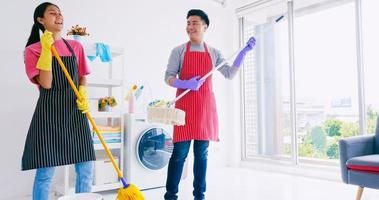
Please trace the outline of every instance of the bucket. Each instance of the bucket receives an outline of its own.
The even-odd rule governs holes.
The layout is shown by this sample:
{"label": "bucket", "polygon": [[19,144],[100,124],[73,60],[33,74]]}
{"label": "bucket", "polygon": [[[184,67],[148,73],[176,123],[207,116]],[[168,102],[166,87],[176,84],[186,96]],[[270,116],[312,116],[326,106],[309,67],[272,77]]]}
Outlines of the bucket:
{"label": "bucket", "polygon": [[100,194],[92,193],[78,193],[76,194],[63,196],[57,199],[60,200],[103,200],[102,196]]}

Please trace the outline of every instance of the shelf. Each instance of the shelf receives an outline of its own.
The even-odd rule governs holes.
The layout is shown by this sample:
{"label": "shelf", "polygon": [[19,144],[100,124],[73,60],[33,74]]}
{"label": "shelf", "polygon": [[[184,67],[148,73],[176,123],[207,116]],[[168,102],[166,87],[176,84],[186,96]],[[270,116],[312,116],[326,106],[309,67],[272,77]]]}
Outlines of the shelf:
{"label": "shelf", "polygon": [[[86,55],[96,55],[96,44],[94,43],[85,43],[83,44],[84,50]],[[124,54],[124,51],[122,47],[115,47],[110,45],[108,46],[112,46],[110,48],[111,54],[113,57],[120,56]]]}
{"label": "shelf", "polygon": [[[122,147],[121,143],[106,143],[109,149],[120,149]],[[97,150],[104,150],[104,148],[101,143],[99,144],[94,144],[94,149]]]}
{"label": "shelf", "polygon": [[94,118],[121,118],[122,116],[121,112],[118,112],[115,111],[111,112],[91,112],[91,116]]}
{"label": "shelf", "polygon": [[121,87],[122,85],[122,80],[114,79],[96,79],[88,78],[87,81],[87,86],[98,87]]}

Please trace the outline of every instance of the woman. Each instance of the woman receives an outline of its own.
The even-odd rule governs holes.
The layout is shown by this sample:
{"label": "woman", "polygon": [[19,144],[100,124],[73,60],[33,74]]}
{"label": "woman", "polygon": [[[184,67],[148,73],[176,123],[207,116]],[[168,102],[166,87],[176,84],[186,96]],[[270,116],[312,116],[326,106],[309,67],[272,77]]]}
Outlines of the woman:
{"label": "woman", "polygon": [[[173,138],[174,146],[173,152],[169,162],[165,198],[167,200],[177,200],[178,185],[180,181],[184,163],[189,151],[191,141],[194,140],[194,165],[193,169],[194,175],[194,189],[193,193],[195,200],[203,200],[206,187],[206,179],[207,161],[209,141],[218,141],[218,123],[216,105],[212,87],[212,79],[210,75],[205,81],[199,79],[209,72],[216,66],[224,61],[220,51],[207,45],[203,40],[204,34],[209,26],[209,19],[205,11],[192,9],[187,13],[187,26],[186,30],[190,41],[173,49],[170,56],[165,76],[165,81],[171,86],[177,88],[177,96],[187,89],[193,90],[186,95],[175,104],[177,108],[185,111],[186,115],[186,126],[175,126]],[[226,65],[222,66],[218,69],[226,78],[231,79],[235,76],[247,52],[251,50],[255,44],[255,39],[251,37],[245,48],[239,53],[234,61],[232,66]]]}
{"label": "woman", "polygon": [[[30,36],[25,49],[25,66],[27,75],[31,82],[39,86],[39,96],[32,120],[29,128],[25,144],[22,160],[22,170],[37,169],[33,189],[33,200],[48,200],[51,183],[56,166],[75,164],[77,176],[76,181],[76,192],[90,192],[93,178],[93,160],[95,160],[95,154],[89,125],[86,117],[83,113],[88,112],[89,108],[86,89],[85,87],[86,81],[85,75],[90,74],[86,62],[83,48],[80,43],[73,40],[66,40],[61,37],[64,19],[58,6],[48,2],[38,5],[34,13],[34,22]],[[77,100],[55,57],[52,56],[51,48],[53,44],[56,48],[75,83],[79,88],[80,94],[84,97],[83,100]],[[44,32],[41,38],[38,31]]]}

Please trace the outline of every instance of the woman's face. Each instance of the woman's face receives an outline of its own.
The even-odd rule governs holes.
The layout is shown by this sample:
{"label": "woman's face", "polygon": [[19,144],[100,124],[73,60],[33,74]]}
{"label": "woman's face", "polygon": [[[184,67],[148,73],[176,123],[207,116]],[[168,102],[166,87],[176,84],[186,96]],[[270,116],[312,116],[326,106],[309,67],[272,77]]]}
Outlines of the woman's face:
{"label": "woman's face", "polygon": [[204,34],[207,28],[207,26],[199,16],[190,16],[187,20],[187,25],[186,30],[189,37],[191,41],[202,41],[203,37]]}
{"label": "woman's face", "polygon": [[58,7],[54,5],[49,5],[46,9],[43,17],[42,18],[38,18],[38,20],[45,28],[47,30],[54,33],[59,32],[61,32],[63,28],[63,25],[64,19]]}

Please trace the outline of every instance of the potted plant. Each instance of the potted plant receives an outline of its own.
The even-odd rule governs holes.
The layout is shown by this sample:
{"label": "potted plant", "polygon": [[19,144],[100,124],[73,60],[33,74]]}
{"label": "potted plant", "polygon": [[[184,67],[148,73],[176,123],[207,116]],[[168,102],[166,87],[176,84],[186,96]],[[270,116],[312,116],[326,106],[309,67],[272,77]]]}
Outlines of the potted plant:
{"label": "potted plant", "polygon": [[86,32],[86,27],[81,27],[78,25],[74,25],[76,26],[72,26],[70,30],[68,30],[67,35],[72,35],[75,40],[80,41],[80,37],[83,36],[89,36],[89,33]]}
{"label": "potted plant", "polygon": [[101,111],[107,111],[107,112],[111,111],[111,108],[116,106],[117,104],[116,99],[112,96],[107,97],[99,98],[98,103],[98,110]]}

